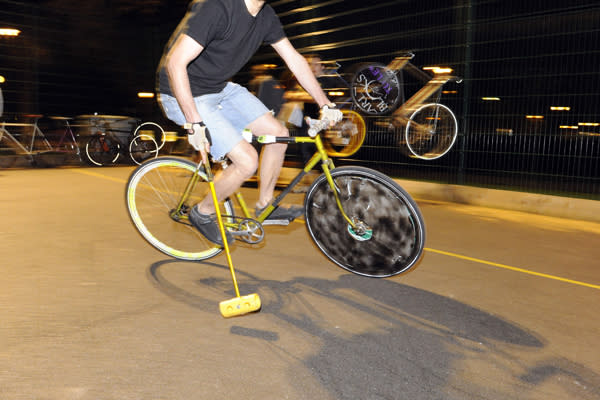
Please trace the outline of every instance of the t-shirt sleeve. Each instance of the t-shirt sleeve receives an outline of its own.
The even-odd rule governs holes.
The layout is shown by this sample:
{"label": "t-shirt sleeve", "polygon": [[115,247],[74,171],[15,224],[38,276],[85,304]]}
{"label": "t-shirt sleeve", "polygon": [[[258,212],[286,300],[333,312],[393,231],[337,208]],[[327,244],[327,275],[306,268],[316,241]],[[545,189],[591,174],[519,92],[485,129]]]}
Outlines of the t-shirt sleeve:
{"label": "t-shirt sleeve", "polygon": [[269,10],[270,14],[269,17],[270,25],[265,37],[264,42],[269,45],[277,42],[282,39],[286,36],[279,18],[271,7],[269,5]]}
{"label": "t-shirt sleeve", "polygon": [[189,12],[186,25],[184,32],[185,33],[201,45],[205,47],[216,37],[224,20],[225,14],[224,10],[217,1],[212,1],[208,0],[195,4]]}

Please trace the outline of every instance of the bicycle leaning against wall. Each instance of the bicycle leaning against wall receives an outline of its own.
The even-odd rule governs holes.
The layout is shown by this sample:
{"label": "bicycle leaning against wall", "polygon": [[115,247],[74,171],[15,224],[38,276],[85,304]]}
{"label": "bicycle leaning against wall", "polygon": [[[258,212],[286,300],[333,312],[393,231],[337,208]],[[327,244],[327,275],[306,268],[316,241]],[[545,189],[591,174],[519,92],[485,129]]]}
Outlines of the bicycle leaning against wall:
{"label": "bicycle leaning against wall", "polygon": [[[437,159],[446,154],[453,146],[457,137],[458,127],[457,120],[451,109],[440,102],[443,86],[449,82],[461,83],[461,79],[450,74],[452,70],[448,68],[431,67],[432,75],[416,67],[410,62],[414,57],[414,53],[406,53],[395,58],[387,65],[376,63],[367,63],[356,65],[350,86],[354,107],[365,114],[374,116],[391,115],[388,125],[391,131],[400,132],[397,142],[409,156],[427,160]],[[403,72],[407,72],[424,85],[407,100],[405,97]]]}
{"label": "bicycle leaning against wall", "polygon": [[150,158],[156,158],[165,141],[165,136],[157,137],[148,134],[140,129],[141,125],[132,131],[119,129],[112,127],[105,119],[108,117],[109,120],[122,117],[90,115],[86,116],[90,122],[90,127],[92,127],[95,133],[88,138],[85,144],[85,155],[88,162],[93,165],[98,166],[115,165],[120,157],[129,158],[136,164],[140,164],[144,161]]}

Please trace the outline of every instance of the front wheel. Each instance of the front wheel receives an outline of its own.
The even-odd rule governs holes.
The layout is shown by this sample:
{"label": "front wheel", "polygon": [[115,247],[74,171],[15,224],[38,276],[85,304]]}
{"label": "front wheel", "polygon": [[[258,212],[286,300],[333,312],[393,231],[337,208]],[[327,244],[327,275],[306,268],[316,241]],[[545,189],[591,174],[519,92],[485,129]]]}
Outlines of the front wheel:
{"label": "front wheel", "polygon": [[356,274],[371,277],[388,277],[405,272],[416,265],[423,251],[425,240],[425,231],[424,220],[418,207],[409,194],[390,178],[374,170],[360,167],[342,167],[331,170],[331,174],[343,209],[353,224],[349,223],[340,212],[333,192],[328,183],[325,175],[318,176],[306,193],[305,204],[306,226],[311,237],[322,252],[332,261],[341,267]]}
{"label": "front wheel", "polygon": [[432,103],[423,105],[413,112],[408,121],[406,126],[405,135],[406,144],[412,156],[423,159],[429,160],[436,159],[443,156],[451,149],[455,142],[458,130],[456,118],[454,114],[447,106],[437,103]]}
{"label": "front wheel", "polygon": [[[126,188],[126,203],[129,216],[140,234],[155,248],[172,257],[184,260],[202,260],[215,256],[220,253],[223,249],[208,240],[192,226],[188,219],[188,214],[192,206],[211,193],[205,172],[201,168],[198,172],[199,179],[193,189],[189,192],[187,197],[183,199],[186,189],[197,169],[197,164],[189,160],[175,157],[161,157],[147,161],[135,169],[129,178]],[[233,203],[229,199],[224,202],[224,223],[232,222],[229,217],[234,215]]]}

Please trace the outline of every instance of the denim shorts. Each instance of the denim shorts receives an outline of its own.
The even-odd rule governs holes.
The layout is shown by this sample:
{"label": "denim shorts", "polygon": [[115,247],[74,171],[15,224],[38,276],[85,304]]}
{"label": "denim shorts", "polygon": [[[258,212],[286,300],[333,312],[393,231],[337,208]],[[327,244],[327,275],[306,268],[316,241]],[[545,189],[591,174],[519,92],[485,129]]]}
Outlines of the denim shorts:
{"label": "denim shorts", "polygon": [[[208,129],[212,140],[211,154],[214,159],[221,159],[243,139],[242,132],[249,124],[269,111],[263,103],[246,89],[238,84],[228,82],[225,88],[219,93],[202,95],[194,98],[197,110]],[[175,123],[182,126],[186,123],[185,118],[176,100],[172,95],[160,94],[158,100],[166,116]]]}

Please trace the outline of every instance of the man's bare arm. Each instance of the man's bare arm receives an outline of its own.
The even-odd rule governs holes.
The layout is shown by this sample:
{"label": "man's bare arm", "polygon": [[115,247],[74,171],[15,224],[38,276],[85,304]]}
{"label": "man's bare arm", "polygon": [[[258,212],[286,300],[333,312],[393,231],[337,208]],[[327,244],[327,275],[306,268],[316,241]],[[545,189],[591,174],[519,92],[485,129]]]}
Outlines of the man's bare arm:
{"label": "man's bare arm", "polygon": [[185,117],[187,122],[198,122],[202,121],[201,116],[198,114],[191,91],[190,83],[187,71],[187,67],[205,48],[186,34],[181,34],[169,51],[166,63],[166,68],[172,92],[177,100]]}
{"label": "man's bare arm", "polygon": [[287,38],[285,38],[273,44],[272,46],[285,62],[289,69],[296,77],[301,86],[306,90],[320,107],[331,103],[322,89],[305,58],[294,48]]}

